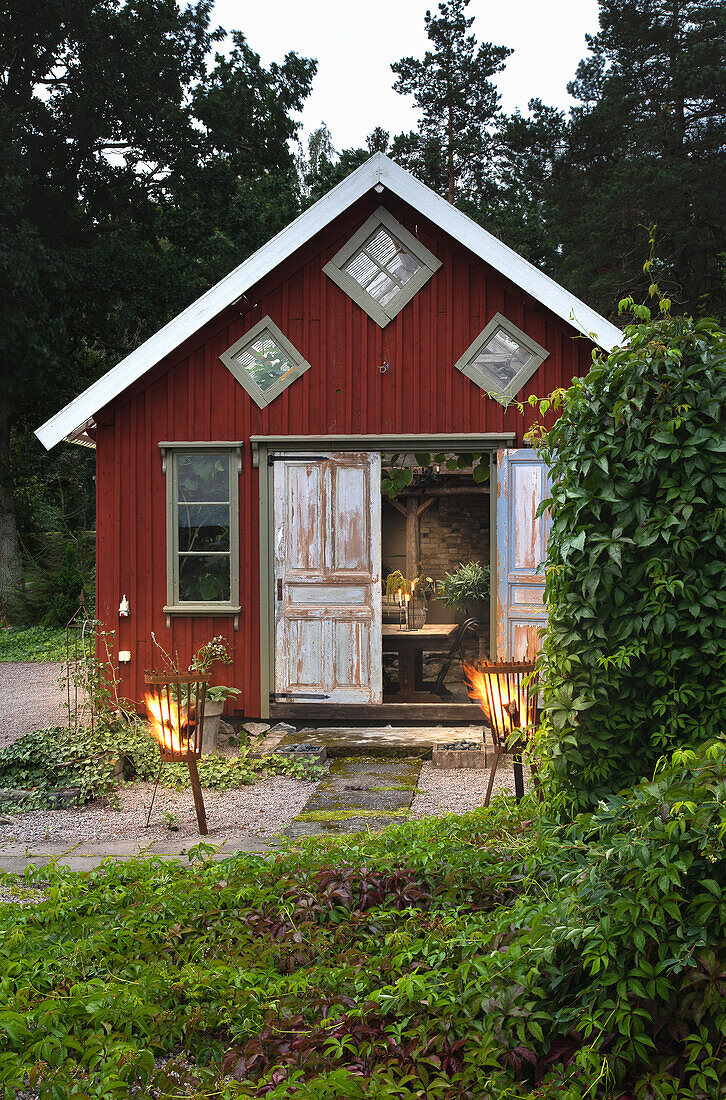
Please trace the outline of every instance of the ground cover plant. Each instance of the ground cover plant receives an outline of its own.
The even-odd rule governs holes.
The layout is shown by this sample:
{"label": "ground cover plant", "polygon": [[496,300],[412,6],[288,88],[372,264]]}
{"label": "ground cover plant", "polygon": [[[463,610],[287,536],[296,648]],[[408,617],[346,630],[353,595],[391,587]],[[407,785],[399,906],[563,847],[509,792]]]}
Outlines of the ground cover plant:
{"label": "ground cover plant", "polygon": [[[81,802],[102,796],[114,801],[120,777],[115,772],[116,761],[122,762],[126,779],[154,781],[159,773],[159,746],[139,719],[124,716],[113,719],[106,716],[91,729],[83,726],[75,730],[59,727],[34,732],[22,737],[0,751],[0,788],[21,789],[33,792],[20,803],[13,802],[13,811],[55,806],[58,789],[78,789]],[[272,775],[282,775],[300,779],[318,779],[323,772],[319,767],[282,755],[253,757],[251,744],[243,744],[234,756],[211,754],[198,760],[198,770],[202,786],[222,790],[248,785]],[[160,776],[160,785],[173,789],[181,789],[189,785],[189,773],[186,764],[163,764]]]}
{"label": "ground cover plant", "polygon": [[627,341],[607,356],[599,355],[586,379],[577,379],[564,396],[562,415],[539,445],[552,470],[551,529],[548,544],[546,593],[549,621],[543,644],[546,712],[540,742],[551,785],[567,801],[581,807],[594,805],[603,794],[634,783],[651,772],[660,755],[682,745],[696,745],[726,729],[726,508],[726,333],[713,321],[668,316],[653,322],[647,309],[628,300],[622,306],[635,311],[635,322],[626,328]]}
{"label": "ground cover plant", "polygon": [[40,626],[24,627],[0,627],[0,662],[58,662],[66,660],[66,629]]}
{"label": "ground cover plant", "polygon": [[207,859],[211,849],[199,845],[189,866],[155,860],[108,863],[87,874],[51,867],[26,871],[24,885],[46,890],[38,904],[0,906],[0,1081],[8,1095],[30,1083],[45,1097],[126,1097],[137,1084],[140,1096],[179,1097],[183,1086],[199,1097],[301,1097],[564,1098],[568,1100],[715,1100],[726,1095],[726,842],[726,744],[719,740],[660,765],[657,775],[561,827],[534,803],[497,800],[488,810],[398,826],[382,834],[292,846],[271,859],[245,855],[219,862]]}

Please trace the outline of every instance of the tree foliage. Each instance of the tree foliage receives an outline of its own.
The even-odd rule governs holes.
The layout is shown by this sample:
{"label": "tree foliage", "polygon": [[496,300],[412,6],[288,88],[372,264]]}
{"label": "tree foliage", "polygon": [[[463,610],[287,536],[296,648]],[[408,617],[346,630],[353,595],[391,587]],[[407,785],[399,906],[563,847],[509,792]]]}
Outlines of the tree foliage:
{"label": "tree foliage", "polygon": [[491,78],[504,67],[504,62],[512,50],[489,43],[479,43],[470,31],[474,19],[465,13],[470,0],[443,0],[438,5],[438,14],[425,13],[425,29],[432,46],[421,59],[407,56],[391,66],[397,78],[393,89],[412,96],[421,116],[418,133],[409,139],[409,150],[401,142],[395,147],[399,157],[406,168],[429,163],[426,151],[432,147],[440,151],[438,166],[443,178],[432,181],[435,187],[445,181],[445,192],[450,202],[462,196],[487,190],[493,140],[492,124],[499,112],[499,95]]}
{"label": "tree foliage", "polygon": [[233,33],[228,53],[211,53],[226,35],[210,24],[212,0],[49,0],[41,4],[12,0],[0,12],[0,267],[4,273],[0,303],[0,614],[9,589],[18,579],[18,558],[9,470],[9,428],[32,429],[293,218],[299,209],[299,189],[289,143],[297,131],[292,117],[309,92],[316,63],[292,53],[265,69],[241,33]]}
{"label": "tree foliage", "polygon": [[726,171],[726,8],[721,0],[600,0],[600,30],[588,39],[589,55],[581,62],[569,90],[579,103],[572,112],[564,154],[546,190],[554,231],[562,251],[555,273],[596,307],[612,312],[618,295],[625,291],[642,299],[649,285],[642,275],[643,226],[657,223],[658,280],[678,311],[726,317],[726,291],[724,178]]}
{"label": "tree foliage", "polygon": [[636,322],[626,328],[626,342],[607,356],[597,356],[588,377],[575,381],[566,395],[563,414],[540,444],[552,474],[546,587],[549,623],[543,642],[547,685],[542,740],[555,790],[584,806],[651,773],[659,757],[679,746],[693,746],[726,730],[726,589],[723,582],[726,554],[726,335],[713,321],[667,317],[653,323],[646,307],[636,307]]}

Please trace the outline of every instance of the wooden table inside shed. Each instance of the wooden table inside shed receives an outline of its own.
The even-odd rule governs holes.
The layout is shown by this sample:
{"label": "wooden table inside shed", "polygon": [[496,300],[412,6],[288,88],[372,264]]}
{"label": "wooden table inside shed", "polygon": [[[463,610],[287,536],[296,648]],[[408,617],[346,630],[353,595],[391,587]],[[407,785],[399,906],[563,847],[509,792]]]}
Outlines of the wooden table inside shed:
{"label": "wooden table inside shed", "polygon": [[398,625],[382,624],[382,647],[384,652],[398,652],[399,690],[395,698],[399,702],[422,702],[441,703],[441,697],[433,692],[417,691],[415,684],[416,661],[426,650],[447,649],[452,636],[457,629],[457,623],[450,624],[429,624],[417,629],[402,629]]}

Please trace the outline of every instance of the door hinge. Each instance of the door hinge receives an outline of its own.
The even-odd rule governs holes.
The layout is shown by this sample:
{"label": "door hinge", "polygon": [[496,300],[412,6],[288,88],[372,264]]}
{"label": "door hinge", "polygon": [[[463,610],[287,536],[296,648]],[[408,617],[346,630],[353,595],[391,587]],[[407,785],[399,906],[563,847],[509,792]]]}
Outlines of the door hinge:
{"label": "door hinge", "polygon": [[313,700],[317,701],[326,700],[330,698],[328,694],[311,694],[284,692],[269,692],[269,702],[274,703],[283,700]]}
{"label": "door hinge", "polygon": [[277,579],[276,586],[277,596],[277,600],[280,601],[283,599],[283,579]]}
{"label": "door hinge", "polygon": [[326,461],[329,455],[301,454],[268,454],[267,461],[268,466],[272,466],[275,462],[286,461]]}

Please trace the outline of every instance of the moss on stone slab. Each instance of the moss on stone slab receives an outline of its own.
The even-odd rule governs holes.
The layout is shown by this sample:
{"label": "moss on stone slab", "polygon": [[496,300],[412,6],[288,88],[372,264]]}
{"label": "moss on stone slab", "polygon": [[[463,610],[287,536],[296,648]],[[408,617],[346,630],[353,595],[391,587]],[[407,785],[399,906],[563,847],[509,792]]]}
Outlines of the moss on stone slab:
{"label": "moss on stone slab", "polygon": [[415,782],[409,783],[401,783],[388,786],[380,786],[371,789],[378,792],[395,791],[416,791],[419,785]]}
{"label": "moss on stone slab", "polygon": [[297,822],[314,821],[320,822],[335,821],[343,821],[358,818],[406,818],[410,815],[408,809],[384,810],[359,809],[327,811],[329,810],[322,810],[303,812],[296,816],[293,820]]}

